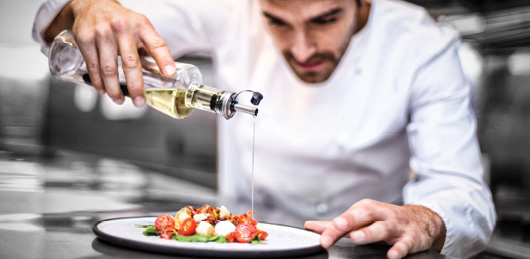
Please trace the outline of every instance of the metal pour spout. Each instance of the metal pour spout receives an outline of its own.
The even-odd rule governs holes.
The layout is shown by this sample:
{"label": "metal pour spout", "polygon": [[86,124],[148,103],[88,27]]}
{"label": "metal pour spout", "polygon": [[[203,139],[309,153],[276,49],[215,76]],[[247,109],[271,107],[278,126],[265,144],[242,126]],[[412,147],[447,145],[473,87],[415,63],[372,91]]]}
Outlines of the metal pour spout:
{"label": "metal pour spout", "polygon": [[247,105],[237,103],[233,103],[233,108],[235,111],[245,113],[253,116],[257,116],[258,112],[258,108]]}
{"label": "metal pour spout", "polygon": [[[245,113],[253,116],[257,116],[258,112],[258,108],[257,107],[263,98],[263,96],[261,93],[249,90],[244,90],[234,95],[231,110]],[[247,92],[252,93],[252,98],[251,96],[250,103],[255,106],[252,106],[246,105],[238,103],[237,100],[238,96],[243,92]]]}

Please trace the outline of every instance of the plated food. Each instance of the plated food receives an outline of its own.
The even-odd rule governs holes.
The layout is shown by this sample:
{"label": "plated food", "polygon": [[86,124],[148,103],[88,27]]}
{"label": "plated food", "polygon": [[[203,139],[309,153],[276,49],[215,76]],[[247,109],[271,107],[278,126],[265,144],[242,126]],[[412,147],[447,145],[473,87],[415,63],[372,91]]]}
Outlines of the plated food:
{"label": "plated food", "polygon": [[142,225],[138,227],[146,228],[142,235],[149,236],[158,236],[163,239],[170,239],[185,242],[190,242],[247,243],[258,244],[263,242],[267,238],[268,234],[252,216],[254,212],[252,211],[235,216],[224,206],[214,208],[209,205],[205,205],[197,209],[191,206],[186,206],[178,211],[175,216],[167,214],[159,214],[153,225]]}

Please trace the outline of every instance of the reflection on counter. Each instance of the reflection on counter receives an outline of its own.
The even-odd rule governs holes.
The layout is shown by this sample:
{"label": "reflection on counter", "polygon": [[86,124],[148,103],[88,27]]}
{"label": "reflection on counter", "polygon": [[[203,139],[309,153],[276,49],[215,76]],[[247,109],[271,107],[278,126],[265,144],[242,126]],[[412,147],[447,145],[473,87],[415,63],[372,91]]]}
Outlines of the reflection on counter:
{"label": "reflection on counter", "polygon": [[[124,211],[141,207],[144,202],[168,203],[168,210],[175,210],[171,205],[171,200],[184,200],[195,203],[207,201],[217,203],[216,193],[214,189],[186,181],[160,173],[139,167],[127,162],[80,153],[66,152],[57,152],[53,159],[45,158],[20,158],[5,151],[0,158],[0,191],[1,195],[0,206],[3,214],[15,213],[19,214],[36,213],[62,213],[76,211]],[[43,206],[50,203],[54,205],[49,207]]]}

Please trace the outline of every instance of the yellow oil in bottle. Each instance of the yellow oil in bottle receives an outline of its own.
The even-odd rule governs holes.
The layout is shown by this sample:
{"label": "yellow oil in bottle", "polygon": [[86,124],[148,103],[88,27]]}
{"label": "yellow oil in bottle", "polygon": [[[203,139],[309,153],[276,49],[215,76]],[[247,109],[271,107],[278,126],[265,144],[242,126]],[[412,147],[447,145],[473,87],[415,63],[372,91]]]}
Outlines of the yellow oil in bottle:
{"label": "yellow oil in bottle", "polygon": [[145,89],[146,103],[157,110],[174,118],[179,119],[184,118],[188,116],[193,112],[194,108],[186,106],[185,102],[187,90],[183,89],[171,88],[149,88]]}

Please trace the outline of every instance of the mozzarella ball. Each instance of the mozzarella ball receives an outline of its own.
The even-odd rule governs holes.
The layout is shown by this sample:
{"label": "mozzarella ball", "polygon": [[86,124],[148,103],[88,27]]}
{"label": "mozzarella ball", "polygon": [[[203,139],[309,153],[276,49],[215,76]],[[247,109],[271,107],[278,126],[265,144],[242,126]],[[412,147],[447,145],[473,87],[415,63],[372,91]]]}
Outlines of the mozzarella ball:
{"label": "mozzarella ball", "polygon": [[229,221],[219,221],[215,226],[215,230],[216,234],[221,236],[225,236],[231,232],[234,232],[236,228],[234,224],[233,224]]}
{"label": "mozzarella ball", "polygon": [[208,237],[212,236],[214,229],[212,225],[205,221],[201,221],[197,227],[196,230],[197,234],[203,235]]}
{"label": "mozzarella ball", "polygon": [[200,213],[195,215],[194,214],[193,219],[197,222],[202,221],[208,218],[209,216],[209,214],[205,213]]}

